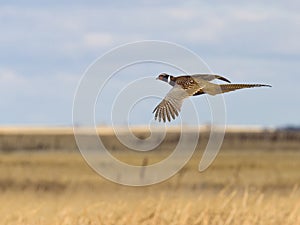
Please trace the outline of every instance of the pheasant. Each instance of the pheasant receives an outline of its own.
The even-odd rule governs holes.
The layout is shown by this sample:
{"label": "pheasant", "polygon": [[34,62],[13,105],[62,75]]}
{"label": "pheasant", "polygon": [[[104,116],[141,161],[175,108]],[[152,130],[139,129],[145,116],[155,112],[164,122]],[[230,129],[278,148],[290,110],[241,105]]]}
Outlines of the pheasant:
{"label": "pheasant", "polygon": [[[219,75],[207,74],[199,74],[178,76],[176,77],[165,73],[161,73],[156,79],[161,80],[168,83],[173,87],[167,94],[163,100],[157,105],[153,111],[155,114],[155,120],[166,122],[168,119],[169,123],[173,118],[173,120],[178,116],[181,109],[182,104],[185,98],[192,96],[196,96],[204,94],[215,95],[233,91],[240,89],[248,88],[261,87],[271,87],[270,85],[262,84],[233,84],[226,78]],[[209,81],[217,79],[224,81],[230,84],[216,84]]]}

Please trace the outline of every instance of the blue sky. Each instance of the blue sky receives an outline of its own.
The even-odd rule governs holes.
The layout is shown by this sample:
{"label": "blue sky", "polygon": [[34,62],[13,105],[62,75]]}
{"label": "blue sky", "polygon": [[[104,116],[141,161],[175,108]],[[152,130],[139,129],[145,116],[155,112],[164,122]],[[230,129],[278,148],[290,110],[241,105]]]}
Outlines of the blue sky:
{"label": "blue sky", "polygon": [[[228,124],[236,124],[273,126],[300,125],[299,88],[300,76],[298,70],[300,63],[300,5],[299,1],[234,1],[179,1],[131,1],[130,4],[124,1],[72,1],[72,4],[61,1],[49,1],[45,3],[38,1],[0,1],[0,90],[1,100],[0,104],[1,114],[0,125],[72,125],[72,104],[77,85],[86,68],[98,57],[116,46],[130,42],[146,40],[160,40],[174,42],[189,48],[200,56],[215,73],[222,74],[233,82],[242,83],[267,83],[273,85],[271,89],[241,91],[225,95]],[[147,123],[151,114],[146,106],[140,108],[145,113],[138,113],[131,123]],[[109,116],[104,116],[99,119],[98,123],[109,124]],[[199,107],[198,111],[205,110],[201,105],[203,100],[196,98],[195,102]],[[204,113],[199,122],[208,123],[210,118]],[[131,82],[132,78],[124,76],[120,82]],[[157,102],[151,102],[149,109],[153,108]],[[154,78],[158,75],[153,73]]]}

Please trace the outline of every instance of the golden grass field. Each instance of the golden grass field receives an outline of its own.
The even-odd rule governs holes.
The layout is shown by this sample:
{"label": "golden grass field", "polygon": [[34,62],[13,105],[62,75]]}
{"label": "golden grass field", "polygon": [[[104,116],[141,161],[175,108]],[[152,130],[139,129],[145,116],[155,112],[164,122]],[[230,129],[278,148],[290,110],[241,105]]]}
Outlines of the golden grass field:
{"label": "golden grass field", "polygon": [[[277,149],[273,151],[261,149],[241,149],[236,146],[232,149],[223,147],[212,165],[203,173],[198,172],[198,164],[201,157],[201,152],[197,151],[189,162],[177,175],[162,183],[145,187],[129,187],[115,184],[102,178],[89,167],[77,151],[19,151],[0,153],[0,224],[27,225],[44,224],[70,225],[77,224],[201,224],[213,225],[218,224],[266,224],[291,225],[300,224],[300,150]],[[117,158],[136,164],[142,164],[142,156],[120,150],[113,153]],[[147,154],[150,163],[154,162],[165,156],[164,152]]]}

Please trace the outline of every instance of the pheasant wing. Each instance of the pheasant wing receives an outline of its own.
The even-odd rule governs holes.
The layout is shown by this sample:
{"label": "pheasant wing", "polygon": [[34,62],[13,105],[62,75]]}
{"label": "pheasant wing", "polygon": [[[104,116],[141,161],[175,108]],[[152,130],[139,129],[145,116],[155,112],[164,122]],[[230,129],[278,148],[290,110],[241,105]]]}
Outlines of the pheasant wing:
{"label": "pheasant wing", "polygon": [[170,123],[171,119],[175,119],[178,116],[181,109],[182,104],[185,98],[189,97],[189,96],[188,92],[183,89],[179,86],[175,85],[167,94],[163,100],[159,103],[153,111],[154,114],[155,112],[155,120],[166,122],[168,120]]}
{"label": "pheasant wing", "polygon": [[228,83],[231,83],[228,79],[219,75],[209,74],[195,74],[191,76],[197,81],[199,81],[199,79],[205,80],[207,81],[211,81],[215,79],[218,79],[224,81]]}

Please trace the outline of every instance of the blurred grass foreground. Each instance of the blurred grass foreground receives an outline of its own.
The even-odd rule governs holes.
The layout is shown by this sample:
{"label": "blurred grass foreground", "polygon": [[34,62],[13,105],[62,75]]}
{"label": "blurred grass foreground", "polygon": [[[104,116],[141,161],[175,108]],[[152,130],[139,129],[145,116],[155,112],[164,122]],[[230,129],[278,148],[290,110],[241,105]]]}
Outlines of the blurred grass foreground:
{"label": "blurred grass foreground", "polygon": [[[162,183],[145,187],[129,187],[116,184],[106,180],[93,171],[87,164],[77,149],[72,128],[9,128],[0,128],[0,224],[141,224],[205,224],[209,225],[218,224],[300,224],[300,132],[296,130],[240,129],[228,128],[219,154],[211,166],[201,174],[198,170],[198,165],[209,136],[209,128],[200,127],[200,136],[196,150],[192,158],[179,173]],[[146,152],[138,152],[125,148],[114,135],[111,128],[101,128],[100,137],[106,147],[116,158],[134,165],[142,165],[146,160],[148,165],[161,160],[170,154],[176,145],[180,136],[180,130],[176,128],[168,129],[166,137],[162,144],[152,151]],[[134,134],[142,140],[150,136],[147,130],[139,127],[133,129]],[[190,132],[197,132],[194,127]]]}

